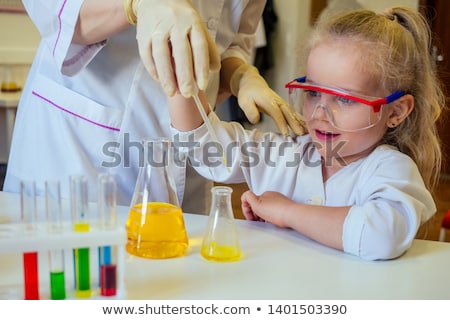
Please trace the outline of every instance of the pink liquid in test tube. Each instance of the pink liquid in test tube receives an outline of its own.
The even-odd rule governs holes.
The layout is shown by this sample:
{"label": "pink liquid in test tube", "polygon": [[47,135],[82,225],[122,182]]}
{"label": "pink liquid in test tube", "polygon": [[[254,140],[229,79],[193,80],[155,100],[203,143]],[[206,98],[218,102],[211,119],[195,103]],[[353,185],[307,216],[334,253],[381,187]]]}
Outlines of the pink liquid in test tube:
{"label": "pink liquid in test tube", "polygon": [[[98,179],[98,208],[99,218],[101,222],[101,227],[106,230],[115,228],[117,225],[117,212],[116,197],[117,189],[115,180],[113,176],[108,174],[101,174]],[[117,248],[114,246],[104,246],[99,249],[100,255],[100,278],[101,296],[115,296],[117,293]]]}
{"label": "pink liquid in test tube", "polygon": [[101,264],[101,295],[104,296],[115,296],[117,293],[117,267],[115,264],[111,264],[107,265],[103,264],[102,266]]}

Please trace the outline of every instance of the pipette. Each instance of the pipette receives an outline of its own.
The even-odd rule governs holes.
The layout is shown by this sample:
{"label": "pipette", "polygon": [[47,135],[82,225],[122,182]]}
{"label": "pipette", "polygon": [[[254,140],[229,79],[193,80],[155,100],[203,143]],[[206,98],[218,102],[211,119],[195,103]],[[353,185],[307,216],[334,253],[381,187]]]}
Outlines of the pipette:
{"label": "pipette", "polygon": [[226,160],[224,148],[221,145],[212,126],[200,100],[198,94],[198,88],[192,96],[199,112],[203,120],[207,127],[209,133],[213,141],[214,142],[221,146],[222,152],[222,159],[223,163],[229,172],[230,172],[230,168],[228,168]]}

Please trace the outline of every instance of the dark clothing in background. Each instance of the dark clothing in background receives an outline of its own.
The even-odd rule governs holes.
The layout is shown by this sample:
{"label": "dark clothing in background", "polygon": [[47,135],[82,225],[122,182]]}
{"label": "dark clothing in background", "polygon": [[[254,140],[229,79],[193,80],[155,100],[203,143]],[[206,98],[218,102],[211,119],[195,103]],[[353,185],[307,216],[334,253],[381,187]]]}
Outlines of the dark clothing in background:
{"label": "dark clothing in background", "polygon": [[[274,59],[272,49],[272,41],[271,37],[276,28],[278,20],[278,17],[275,11],[274,5],[272,0],[268,0],[264,9],[262,16],[265,34],[266,42],[266,46],[262,47],[256,48],[254,64],[259,71],[261,76],[265,77],[265,73],[273,67],[274,63]],[[229,99],[231,121],[236,121],[242,124],[249,123],[244,113],[238,104],[236,96],[231,96]],[[264,116],[260,113],[261,119]]]}

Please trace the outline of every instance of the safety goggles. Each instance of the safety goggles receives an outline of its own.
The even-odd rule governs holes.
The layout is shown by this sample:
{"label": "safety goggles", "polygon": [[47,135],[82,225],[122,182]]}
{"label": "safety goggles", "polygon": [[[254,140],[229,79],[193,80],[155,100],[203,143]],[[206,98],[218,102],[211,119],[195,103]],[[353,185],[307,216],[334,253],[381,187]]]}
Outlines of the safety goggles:
{"label": "safety goggles", "polygon": [[380,121],[382,112],[382,106],[390,103],[407,94],[403,91],[398,91],[388,96],[382,98],[374,97],[351,93],[343,90],[331,88],[306,82],[306,76],[292,80],[284,86],[289,89],[289,99],[292,106],[301,112],[305,120],[309,121],[316,117],[321,110],[326,113],[328,120],[336,129],[351,132],[364,130],[373,127]]}

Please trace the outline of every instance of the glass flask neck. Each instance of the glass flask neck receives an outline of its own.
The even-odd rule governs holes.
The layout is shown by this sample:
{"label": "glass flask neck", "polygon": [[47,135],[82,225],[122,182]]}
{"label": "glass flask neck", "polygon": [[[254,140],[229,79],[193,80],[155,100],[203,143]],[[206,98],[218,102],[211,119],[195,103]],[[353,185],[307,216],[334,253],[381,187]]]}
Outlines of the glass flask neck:
{"label": "glass flask neck", "polygon": [[211,188],[212,196],[212,203],[210,215],[216,214],[226,216],[233,218],[233,213],[231,204],[231,200],[232,188],[224,186],[219,186]]}
{"label": "glass flask neck", "polygon": [[171,153],[170,153],[172,145],[170,139],[166,138],[156,138],[152,139],[148,138],[142,140],[143,150],[143,162],[145,163],[140,162],[140,167],[150,166],[156,168],[164,168],[170,165],[169,164]]}
{"label": "glass flask neck", "polygon": [[146,138],[142,140],[142,153],[140,156],[140,169],[135,188],[132,204],[152,202],[159,202],[168,203],[180,207],[176,190],[176,186],[174,176],[174,164],[172,144],[170,138]]}

